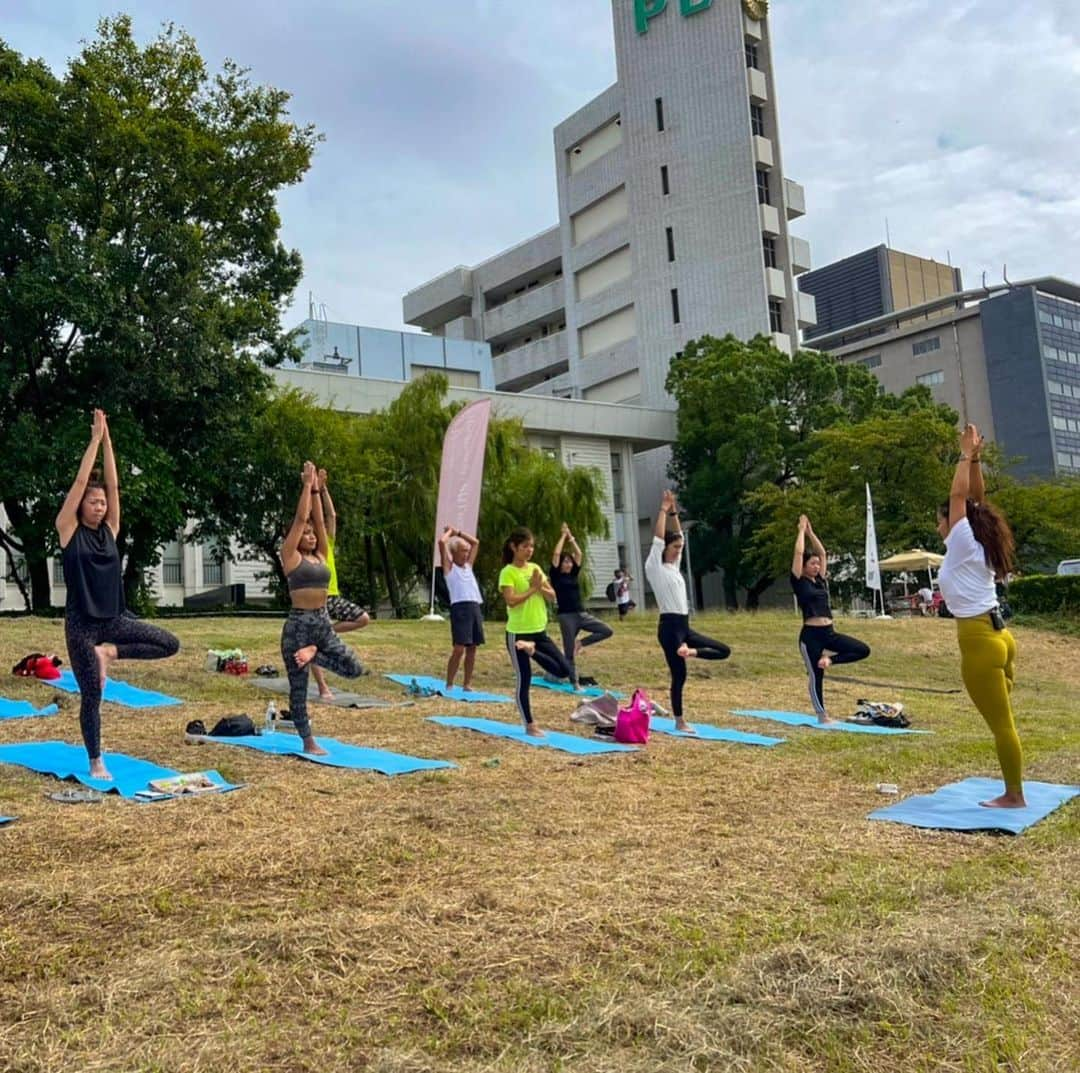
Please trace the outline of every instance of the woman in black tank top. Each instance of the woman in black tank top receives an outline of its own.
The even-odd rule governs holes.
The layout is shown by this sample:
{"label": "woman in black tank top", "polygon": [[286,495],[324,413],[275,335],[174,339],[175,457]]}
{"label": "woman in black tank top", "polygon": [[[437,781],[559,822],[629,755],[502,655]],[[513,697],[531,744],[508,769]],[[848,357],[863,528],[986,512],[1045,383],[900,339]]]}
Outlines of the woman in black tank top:
{"label": "woman in black tank top", "polygon": [[[820,723],[835,722],[828,714],[823,697],[824,672],[831,665],[858,661],[869,657],[870,648],[859,640],[836,632],[834,628],[827,584],[827,558],[825,548],[815,533],[807,516],[802,514],[795,543],[790,580],[804,623],[799,638],[799,645],[808,676],[808,689],[811,702]],[[805,546],[808,539],[811,545],[810,551]]]}
{"label": "woman in black tank top", "polygon": [[[115,659],[161,659],[177,653],[180,644],[169,632],[139,620],[125,610],[120,556],[115,539],[120,530],[120,502],[116,464],[105,414],[95,409],[91,437],[77,475],[56,518],[66,589],[65,632],[70,662],[80,691],[80,724],[89,759],[89,776],[104,780],[112,779],[100,754],[100,703],[109,667]],[[99,450],[103,453],[104,481],[95,479],[92,474]]]}
{"label": "woman in black tank top", "polygon": [[301,493],[293,521],[282,547],[280,557],[292,605],[281,635],[281,652],[289,682],[289,716],[303,743],[304,752],[314,755],[326,755],[326,751],[314,738],[307,711],[310,667],[316,665],[348,678],[358,677],[364,672],[359,658],[335,633],[327,609],[327,592],[331,576],[327,561],[327,537],[316,468],[309,460],[303,468]]}

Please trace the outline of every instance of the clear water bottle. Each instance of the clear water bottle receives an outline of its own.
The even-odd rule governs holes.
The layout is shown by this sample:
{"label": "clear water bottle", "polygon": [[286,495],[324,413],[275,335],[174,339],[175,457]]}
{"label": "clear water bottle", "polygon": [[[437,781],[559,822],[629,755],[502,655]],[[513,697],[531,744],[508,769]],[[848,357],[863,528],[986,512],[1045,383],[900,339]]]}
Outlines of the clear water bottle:
{"label": "clear water bottle", "polygon": [[271,698],[267,706],[265,714],[263,733],[272,733],[276,731],[277,710],[274,702]]}

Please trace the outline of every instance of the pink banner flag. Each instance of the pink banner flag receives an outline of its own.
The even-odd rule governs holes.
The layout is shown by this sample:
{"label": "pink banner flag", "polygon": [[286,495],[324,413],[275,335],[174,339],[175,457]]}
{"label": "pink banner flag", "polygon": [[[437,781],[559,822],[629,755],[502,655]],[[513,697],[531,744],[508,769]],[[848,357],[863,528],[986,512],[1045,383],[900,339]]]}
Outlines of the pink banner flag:
{"label": "pink banner flag", "polygon": [[475,534],[478,521],[488,425],[491,407],[491,399],[480,399],[469,404],[455,416],[448,428],[444,438],[435,526],[434,564],[438,565],[440,561],[438,539],[444,527],[449,526]]}

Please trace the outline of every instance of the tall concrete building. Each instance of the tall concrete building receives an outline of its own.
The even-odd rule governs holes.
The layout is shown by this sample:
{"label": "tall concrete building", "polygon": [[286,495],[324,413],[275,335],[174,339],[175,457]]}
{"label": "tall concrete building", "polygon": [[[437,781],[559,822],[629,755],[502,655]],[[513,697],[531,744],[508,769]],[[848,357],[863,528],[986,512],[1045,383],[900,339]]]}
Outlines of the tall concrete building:
{"label": "tall concrete building", "polygon": [[618,81],[561,123],[553,132],[559,220],[555,226],[475,266],[458,266],[409,292],[403,299],[404,320],[437,336],[488,342],[492,347],[496,389],[671,408],[664,386],[670,360],[692,338],[731,332],[745,339],[766,332],[788,351],[797,345],[800,328],[814,323],[814,299],[797,291],[794,276],[810,267],[808,243],[789,234],[788,223],[805,212],[803,188],[784,177],[766,8],[762,0],[612,0]]}
{"label": "tall concrete building", "polygon": [[909,254],[881,245],[803,274],[798,281],[799,290],[815,298],[817,324],[805,332],[807,341],[843,328],[962,291],[960,270],[933,260]]}

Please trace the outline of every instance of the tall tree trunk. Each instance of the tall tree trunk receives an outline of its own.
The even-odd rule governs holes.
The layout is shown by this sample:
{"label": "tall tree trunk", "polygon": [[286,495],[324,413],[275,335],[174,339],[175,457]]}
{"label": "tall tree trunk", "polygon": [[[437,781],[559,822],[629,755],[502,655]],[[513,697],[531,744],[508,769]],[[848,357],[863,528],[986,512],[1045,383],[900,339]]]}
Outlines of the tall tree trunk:
{"label": "tall tree trunk", "polygon": [[363,536],[365,551],[365,564],[368,592],[368,599],[373,610],[377,609],[378,597],[375,570],[375,555],[372,536],[369,532]]}
{"label": "tall tree trunk", "polygon": [[389,596],[396,618],[400,619],[404,617],[403,611],[400,600],[397,582],[390,563],[387,543],[384,535],[380,533],[378,537],[381,559]]}
{"label": "tall tree trunk", "polygon": [[725,604],[728,611],[738,611],[738,605],[736,580],[734,571],[725,568],[723,571],[723,588]]}
{"label": "tall tree trunk", "polygon": [[[31,600],[26,605],[36,611],[48,611],[52,605],[49,564],[46,560],[39,559],[32,561],[26,561],[30,579]],[[25,600],[26,594],[24,588],[20,584],[20,588]]]}
{"label": "tall tree trunk", "polygon": [[35,533],[35,521],[19,499],[5,499],[4,506],[12,531],[19,536],[15,539],[6,533],[4,542],[9,552],[17,550],[21,552],[29,577],[29,587],[11,572],[28,610],[46,611],[51,608],[51,590],[49,564],[43,553],[43,541],[27,539],[26,533]]}
{"label": "tall tree trunk", "polygon": [[746,604],[747,610],[757,610],[759,606],[761,594],[772,584],[775,579],[770,576],[763,576],[758,578],[753,585],[747,589]]}

